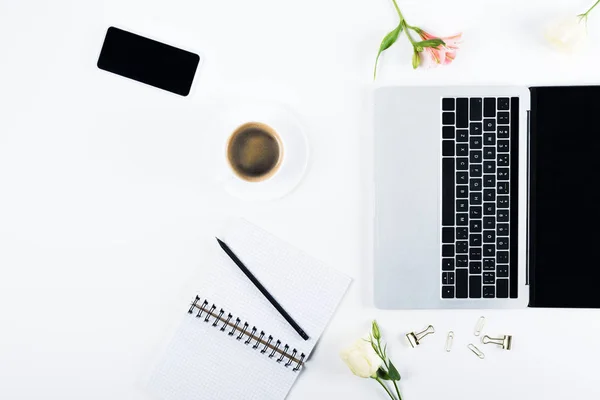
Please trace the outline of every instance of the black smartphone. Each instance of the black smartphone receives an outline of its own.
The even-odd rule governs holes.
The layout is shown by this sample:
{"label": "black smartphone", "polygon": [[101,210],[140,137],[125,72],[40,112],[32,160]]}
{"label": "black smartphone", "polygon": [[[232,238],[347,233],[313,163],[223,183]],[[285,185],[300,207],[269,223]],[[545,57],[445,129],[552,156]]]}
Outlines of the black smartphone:
{"label": "black smartphone", "polygon": [[109,27],[106,36],[97,64],[98,68],[186,97],[190,92],[194,77],[201,58],[196,54],[113,27]]}

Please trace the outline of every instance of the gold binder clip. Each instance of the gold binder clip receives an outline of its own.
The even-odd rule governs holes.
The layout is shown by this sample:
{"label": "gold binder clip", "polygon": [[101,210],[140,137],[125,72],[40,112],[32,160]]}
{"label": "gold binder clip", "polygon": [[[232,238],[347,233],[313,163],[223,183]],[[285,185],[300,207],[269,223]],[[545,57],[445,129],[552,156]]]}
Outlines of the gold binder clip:
{"label": "gold binder clip", "polygon": [[481,333],[485,324],[485,317],[481,316],[478,321],[475,327],[474,335],[476,336],[480,336]]}
{"label": "gold binder clip", "polygon": [[502,347],[502,349],[507,350],[511,350],[512,346],[512,336],[510,335],[503,335],[502,337],[498,338],[492,338],[487,335],[485,335],[482,339],[482,343],[485,344],[495,344]]}
{"label": "gold binder clip", "polygon": [[422,331],[417,333],[413,332],[406,334],[406,336],[409,342],[413,348],[420,345],[420,341],[426,336],[430,334],[435,333],[434,327],[430,324],[426,329]]}

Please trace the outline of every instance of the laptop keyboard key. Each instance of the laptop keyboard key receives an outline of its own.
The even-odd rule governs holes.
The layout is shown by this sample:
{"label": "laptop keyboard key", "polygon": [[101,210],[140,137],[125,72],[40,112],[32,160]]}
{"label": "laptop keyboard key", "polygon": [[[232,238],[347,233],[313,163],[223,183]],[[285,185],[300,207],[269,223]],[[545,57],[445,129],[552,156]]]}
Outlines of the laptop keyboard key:
{"label": "laptop keyboard key", "polygon": [[484,101],[484,117],[495,117],[496,115],[496,99],[494,98],[485,98]]}
{"label": "laptop keyboard key", "polygon": [[496,269],[496,273],[498,277],[508,277],[509,275],[509,270],[508,265],[497,265]]}
{"label": "laptop keyboard key", "polygon": [[[486,132],[484,135],[484,145],[489,146],[487,145],[494,146],[496,145],[496,134],[492,132]],[[454,130],[452,130],[452,137],[448,137],[450,138],[454,138],[453,133],[454,135]],[[451,128],[449,127],[443,127],[446,128]]]}
{"label": "laptop keyboard key", "polygon": [[442,261],[442,271],[453,271],[454,269],[454,259],[452,258],[443,258]]}
{"label": "laptop keyboard key", "polygon": [[508,236],[509,234],[509,224],[507,223],[499,223],[497,226],[497,235],[500,236]]}
{"label": "laptop keyboard key", "polygon": [[469,139],[469,132],[465,129],[459,129],[457,130],[456,131],[456,138],[457,142],[466,143],[468,143]]}
{"label": "laptop keyboard key", "polygon": [[496,292],[497,290],[496,297],[499,298],[508,298],[508,290],[509,288],[508,283],[508,279],[498,279],[496,282]]}
{"label": "laptop keyboard key", "polygon": [[498,251],[496,255],[497,263],[500,264],[508,264],[509,260],[509,252],[507,251]]}
{"label": "laptop keyboard key", "polygon": [[457,163],[456,165],[456,169],[459,171],[468,171],[468,166],[469,166],[468,162],[468,158],[461,158],[463,157],[455,159]]}
{"label": "laptop keyboard key", "polygon": [[484,132],[491,131],[495,131],[496,129],[496,120],[494,119],[485,119],[483,124]]}
{"label": "laptop keyboard key", "polygon": [[497,240],[496,245],[499,251],[500,250],[509,250],[509,242],[508,237],[498,237]]}
{"label": "laptop keyboard key", "polygon": [[484,168],[484,172],[487,174],[495,174],[496,170],[496,163],[493,161],[484,161],[484,165],[483,163]]}
{"label": "laptop keyboard key", "polygon": [[483,183],[481,178],[474,178],[470,180],[470,191],[473,192],[478,191],[482,191],[483,189],[482,187]]}
{"label": "laptop keyboard key", "polygon": [[510,114],[507,112],[498,112],[497,116],[497,120],[498,124],[507,125],[510,123]]}
{"label": "laptop keyboard key", "polygon": [[509,215],[507,210],[498,210],[497,215],[497,221],[500,222],[509,222]]}
{"label": "laptop keyboard key", "polygon": [[474,261],[469,263],[469,273],[473,275],[480,274],[481,274],[482,270],[482,263],[479,261]]}
{"label": "laptop keyboard key", "polygon": [[456,156],[463,157],[464,157],[468,156],[469,152],[469,145],[466,143],[457,143],[456,146]]}
{"label": "laptop keyboard key", "polygon": [[442,145],[442,155],[445,157],[452,157],[455,155],[454,146],[454,141],[452,140],[443,140]]}
{"label": "laptop keyboard key", "polygon": [[[483,130],[483,126],[481,122],[472,122],[470,125],[470,135],[473,136],[479,136],[481,135]],[[481,120],[481,119],[482,118],[478,119]]]}
{"label": "laptop keyboard key", "polygon": [[483,247],[483,256],[486,257],[493,257],[496,251],[495,244],[484,244]]}
{"label": "laptop keyboard key", "polygon": [[482,145],[483,146],[481,137],[474,136],[470,138],[470,148],[473,149],[482,149]]}
{"label": "laptop keyboard key", "polygon": [[471,260],[475,260],[477,261],[482,260],[482,252],[481,248],[470,248],[469,253],[469,259]]}
{"label": "laptop keyboard key", "polygon": [[482,163],[482,151],[480,150],[473,150],[475,151],[470,151],[470,162],[473,163]]}
{"label": "laptop keyboard key", "polygon": [[498,182],[497,189],[497,194],[500,195],[504,195],[509,194],[509,186],[508,182],[502,181],[504,182]]}
{"label": "laptop keyboard key", "polygon": [[455,158],[443,158],[442,161],[442,225],[455,225],[455,211],[454,207],[455,197]]}
{"label": "laptop keyboard key", "polygon": [[465,267],[465,269],[457,269],[455,273],[456,287],[456,298],[468,298],[468,271]]}
{"label": "laptop keyboard key", "polygon": [[509,132],[510,132],[509,126],[499,126],[497,130],[497,137],[500,139],[508,139],[510,136]]}
{"label": "laptop keyboard key", "polygon": [[454,233],[454,228],[452,227],[443,227],[442,230],[442,243],[448,243],[446,244],[454,243],[455,238]]}
{"label": "laptop keyboard key", "polygon": [[496,228],[496,224],[495,219],[493,216],[489,217],[489,216],[483,218],[483,225],[484,229],[488,230],[490,229],[495,230]]}
{"label": "laptop keyboard key", "polygon": [[498,98],[498,102],[497,106],[498,110],[509,110],[510,104],[510,99],[508,98]]}
{"label": "laptop keyboard key", "polygon": [[450,299],[454,298],[454,286],[443,286],[442,289],[442,298],[446,299]]}
{"label": "laptop keyboard key", "polygon": [[484,178],[484,187],[489,187],[494,188],[496,185],[496,179],[495,175],[492,175],[486,174]]}
{"label": "laptop keyboard key", "polygon": [[482,245],[482,235],[480,234],[471,234],[469,238],[469,246],[473,247],[477,247]]}
{"label": "laptop keyboard key", "polygon": [[495,298],[495,286],[483,286],[483,298]]}
{"label": "laptop keyboard key", "polygon": [[467,268],[468,266],[468,256],[466,255],[457,255],[456,258],[456,268]]}
{"label": "laptop keyboard key", "polygon": [[478,275],[473,275],[469,277],[469,298],[481,298],[482,296],[482,277]]}
{"label": "laptop keyboard key", "polygon": [[457,227],[456,230],[456,239],[459,240],[464,240],[468,239],[468,228],[464,227]]}
{"label": "laptop keyboard key", "polygon": [[469,196],[469,194],[468,185],[458,185],[456,188],[456,194],[457,198],[461,199],[462,198],[468,198]]}
{"label": "laptop keyboard key", "polygon": [[497,145],[497,149],[499,153],[505,153],[509,152],[510,147],[509,144],[509,140],[498,140]]}
{"label": "laptop keyboard key", "polygon": [[453,98],[443,98],[442,101],[442,110],[445,111],[453,111],[455,108],[455,99]]}
{"label": "laptop keyboard key", "polygon": [[493,258],[484,258],[483,261],[483,270],[491,271],[495,271],[495,259]]}
{"label": "laptop keyboard key", "polygon": [[506,167],[509,166],[509,155],[507,154],[499,154],[497,160],[497,162],[498,166],[502,167]]}
{"label": "laptop keyboard key", "polygon": [[480,164],[474,164],[470,166],[470,175],[472,178],[481,177],[482,177],[482,165]]}
{"label": "laptop keyboard key", "polygon": [[494,284],[495,282],[495,273],[493,272],[484,272],[483,275],[483,283],[484,285],[489,284]]}
{"label": "laptop keyboard key", "polygon": [[475,121],[479,121],[482,119],[483,107],[483,100],[480,98],[471,98],[470,101],[470,120]]}
{"label": "laptop keyboard key", "polygon": [[482,232],[482,229],[481,220],[471,220],[469,223],[470,232],[473,233],[478,233]]}
{"label": "laptop keyboard key", "polygon": [[459,128],[468,128],[469,124],[468,106],[469,106],[467,98],[457,98],[456,101],[456,126]]}
{"label": "laptop keyboard key", "polygon": [[467,254],[468,252],[468,242],[466,241],[457,241],[456,244],[456,253],[459,254]]}
{"label": "laptop keyboard key", "polygon": [[492,202],[495,201],[496,197],[495,193],[496,193],[494,189],[484,189],[484,193],[483,197],[484,201],[488,202]]}
{"label": "laptop keyboard key", "polygon": [[442,123],[445,125],[454,125],[455,123],[455,114],[452,112],[444,112],[442,115]]}
{"label": "laptop keyboard key", "polygon": [[482,197],[481,193],[477,192],[474,192],[469,195],[471,205],[481,205],[482,203]]}
{"label": "laptop keyboard key", "polygon": [[442,131],[442,138],[445,139],[454,139],[455,137],[455,130],[454,126],[443,126]]}
{"label": "laptop keyboard key", "polygon": [[467,172],[461,171],[456,173],[456,184],[459,185],[463,185],[468,184],[468,179],[469,175]]}

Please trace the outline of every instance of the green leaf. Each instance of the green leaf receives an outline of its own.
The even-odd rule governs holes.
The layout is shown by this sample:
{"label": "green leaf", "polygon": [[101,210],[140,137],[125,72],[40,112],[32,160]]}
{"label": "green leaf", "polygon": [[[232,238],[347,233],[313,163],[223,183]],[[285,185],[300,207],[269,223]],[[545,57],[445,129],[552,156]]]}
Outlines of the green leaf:
{"label": "green leaf", "polygon": [[374,80],[376,77],[377,71],[378,61],[382,52],[386,50],[392,46],[397,40],[399,36],[403,29],[402,23],[399,23],[399,25],[385,36],[381,43],[376,59],[374,71]]}
{"label": "green leaf", "polygon": [[377,377],[384,380],[392,380],[387,371],[386,372],[383,368],[379,368],[377,371]]}
{"label": "green leaf", "polygon": [[388,368],[389,369],[388,374],[391,380],[396,381],[402,380],[401,379],[401,377],[398,371],[392,363],[393,362],[389,361]]}
{"label": "green leaf", "polygon": [[430,39],[415,43],[415,47],[419,48],[423,48],[427,47],[436,48],[440,46],[441,45],[445,45],[445,42],[441,39],[437,38],[435,39]]}

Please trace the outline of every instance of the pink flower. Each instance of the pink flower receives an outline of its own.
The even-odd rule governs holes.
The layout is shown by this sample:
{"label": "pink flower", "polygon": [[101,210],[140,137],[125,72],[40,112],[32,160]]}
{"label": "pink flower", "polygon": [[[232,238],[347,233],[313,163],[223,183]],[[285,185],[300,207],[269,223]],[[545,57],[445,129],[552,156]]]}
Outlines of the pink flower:
{"label": "pink flower", "polygon": [[461,37],[462,37],[462,33],[460,33],[450,37],[438,37],[419,29],[418,33],[423,40],[441,39],[446,44],[435,47],[425,47],[423,52],[421,53],[421,57],[426,61],[430,61],[436,64],[450,64],[455,59],[457,50],[458,50]]}

